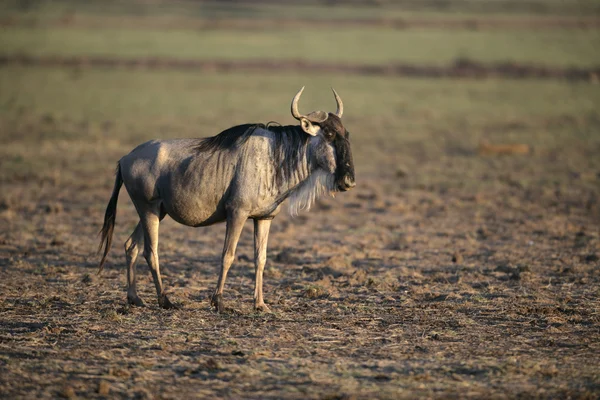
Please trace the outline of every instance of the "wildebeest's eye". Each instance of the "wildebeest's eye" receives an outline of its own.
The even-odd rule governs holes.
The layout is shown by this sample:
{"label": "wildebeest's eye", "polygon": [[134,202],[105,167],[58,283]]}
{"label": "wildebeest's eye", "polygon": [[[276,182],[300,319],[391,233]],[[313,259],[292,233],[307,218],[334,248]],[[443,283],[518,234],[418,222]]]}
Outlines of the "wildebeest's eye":
{"label": "wildebeest's eye", "polygon": [[335,132],[332,131],[327,129],[324,129],[323,132],[323,134],[326,140],[331,141],[333,140],[335,136]]}

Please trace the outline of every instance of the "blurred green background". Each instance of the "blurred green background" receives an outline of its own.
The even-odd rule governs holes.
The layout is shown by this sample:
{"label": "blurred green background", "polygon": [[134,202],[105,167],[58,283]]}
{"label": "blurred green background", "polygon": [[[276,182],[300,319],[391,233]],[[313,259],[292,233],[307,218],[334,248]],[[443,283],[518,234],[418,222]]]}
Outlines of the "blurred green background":
{"label": "blurred green background", "polygon": [[[0,2],[0,54],[2,61],[0,72],[0,178],[4,184],[21,180],[75,182],[85,176],[110,186],[112,164],[135,144],[156,137],[208,137],[238,123],[278,121],[283,124],[295,123],[289,114],[289,102],[300,86],[307,85],[300,110],[333,109],[335,104],[329,88],[334,86],[345,102],[345,122],[352,135],[358,179],[375,179],[391,188],[482,188],[504,184],[507,172],[521,187],[553,187],[559,184],[574,190],[597,190],[600,170],[600,89],[597,72],[600,65],[600,1],[525,0],[337,1],[274,2],[236,1],[29,1]],[[500,63],[564,70],[575,67],[584,71],[584,79],[542,78],[517,79],[497,73],[489,78],[441,78],[337,72],[336,65],[392,65],[396,63],[425,67],[451,68],[463,59],[494,69]],[[172,60],[319,63],[332,66],[330,73],[282,66],[281,70],[188,68],[172,67]],[[481,143],[527,144],[532,150],[528,156],[486,157],[477,152]],[[142,60],[150,58],[160,61],[158,66],[119,67],[97,65],[94,60]],[[24,55],[34,60],[28,66],[16,61]],[[74,65],[63,63],[65,58],[78,60]]]}

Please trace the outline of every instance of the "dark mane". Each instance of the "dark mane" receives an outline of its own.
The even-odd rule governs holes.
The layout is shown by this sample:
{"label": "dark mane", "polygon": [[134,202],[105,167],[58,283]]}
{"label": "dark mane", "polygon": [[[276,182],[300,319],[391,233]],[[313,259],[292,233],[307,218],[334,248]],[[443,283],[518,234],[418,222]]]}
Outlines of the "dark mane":
{"label": "dark mane", "polygon": [[282,145],[287,151],[297,149],[306,145],[310,138],[310,136],[303,132],[300,126],[294,125],[283,126],[274,122],[270,122],[266,124],[259,123],[238,125],[227,129],[212,137],[199,139],[199,143],[195,146],[196,150],[203,152],[213,152],[223,150],[228,150],[238,148],[244,144],[256,129],[263,129],[275,133],[275,138],[274,149],[283,150]]}
{"label": "dark mane", "polygon": [[259,127],[267,130],[275,134],[274,137],[274,144],[273,149],[277,152],[283,153],[283,158],[278,162],[282,162],[293,158],[294,154],[298,155],[298,150],[304,148],[308,143],[311,137],[303,131],[299,125],[292,125],[282,126],[271,122],[266,125],[260,124]]}
{"label": "dark mane", "polygon": [[275,166],[277,184],[281,184],[285,181],[289,180],[297,171],[306,155],[307,147],[311,137],[303,131],[299,125],[291,125],[283,126],[273,122],[265,124],[260,123],[239,125],[227,129],[215,136],[201,139],[195,147],[196,150],[202,152],[212,152],[236,149],[244,145],[249,138],[258,129],[263,129],[272,132],[274,140],[272,145],[273,155],[273,163]]}
{"label": "dark mane", "polygon": [[305,133],[299,125],[291,125],[283,126],[270,123],[262,127],[274,133],[274,139],[273,148],[274,156],[273,163],[275,167],[276,179],[277,185],[281,186],[285,182],[289,182],[294,175],[298,173],[298,170],[302,168],[302,163],[307,155],[307,149],[311,136]]}
{"label": "dark mane", "polygon": [[202,139],[196,147],[196,150],[203,152],[208,152],[212,153],[216,151],[229,150],[236,148],[244,144],[254,131],[254,130],[263,126],[262,124],[243,124],[245,125],[240,125],[229,128],[214,136]]}

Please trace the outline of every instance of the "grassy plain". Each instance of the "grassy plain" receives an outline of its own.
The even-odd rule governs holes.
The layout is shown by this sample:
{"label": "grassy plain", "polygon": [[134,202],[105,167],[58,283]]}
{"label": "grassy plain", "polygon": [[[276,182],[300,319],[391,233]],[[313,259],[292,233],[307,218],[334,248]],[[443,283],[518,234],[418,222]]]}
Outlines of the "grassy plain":
{"label": "grassy plain", "polygon": [[[247,121],[293,123],[287,109],[288,96],[309,80],[314,96],[307,97],[303,105],[307,110],[327,108],[331,102],[328,85],[339,88],[347,102],[347,123],[359,149],[355,156],[360,164],[359,171],[381,170],[382,166],[394,173],[394,164],[401,164],[416,171],[415,181],[434,180],[439,183],[472,185],[487,184],[476,175],[466,181],[463,170],[476,172],[471,163],[488,162],[471,156],[480,141],[524,143],[536,148],[536,155],[520,161],[535,168],[534,158],[556,153],[565,148],[592,149],[599,144],[597,109],[600,99],[600,91],[597,86],[584,83],[488,80],[484,81],[390,79],[369,77],[318,75],[306,76],[291,74],[277,76],[230,74],[198,74],[193,72],[125,71],[105,69],[58,69],[6,67],[1,70],[0,83],[3,89],[0,98],[3,124],[10,124],[2,132],[11,140],[4,149],[6,167],[14,160],[40,162],[40,157],[25,146],[19,151],[12,147],[34,140],[37,144],[52,143],[59,139],[79,142],[93,148],[108,138],[131,145],[150,137],[186,137],[209,136],[230,126]],[[424,160],[438,159],[451,150],[455,162],[465,163],[464,167],[433,174],[415,166],[415,149]],[[563,170],[555,178],[568,179],[570,169],[598,168],[598,160],[560,155]],[[46,126],[33,136],[22,131],[33,125]],[[377,164],[370,163],[374,153],[390,150]],[[526,176],[530,171],[522,171],[524,180],[536,179],[536,175]],[[19,163],[22,173],[35,170]],[[499,159],[498,163],[514,163],[514,159]],[[40,169],[37,173],[48,174],[49,169]]]}
{"label": "grassy plain", "polygon": [[282,32],[266,29],[258,31],[200,30],[176,30],[156,31],[144,29],[119,29],[27,28],[13,27],[0,30],[0,44],[4,54],[16,54],[74,56],[80,55],[134,58],[139,57],[160,57],[190,59],[222,59],[226,60],[251,59],[291,59],[358,64],[377,64],[393,62],[403,62],[440,65],[450,64],[460,58],[467,58],[484,62],[500,62],[507,61],[565,67],[594,67],[600,65],[600,33],[596,30],[548,29],[504,31],[495,30],[478,32],[460,30],[451,32],[441,29],[418,30],[371,29],[349,28],[311,29],[299,28],[286,30]]}
{"label": "grassy plain", "polygon": [[[1,66],[0,71],[0,345],[0,393],[5,397],[72,398],[376,398],[597,398],[599,393],[600,257],[600,85],[548,80],[397,79],[333,74],[236,74],[166,70]],[[132,309],[125,304],[125,259],[121,245],[138,220],[124,190],[120,196],[114,247],[103,275],[95,276],[97,235],[112,186],[115,161],[138,143],[154,138],[209,136],[240,122],[293,122],[288,110],[292,95],[306,84],[300,110],[330,109],[335,105],[328,87],[334,86],[345,101],[344,122],[351,135],[358,185],[355,190],[319,201],[314,210],[293,219],[283,213],[274,220],[265,280],[266,301],[275,313],[264,315],[252,312],[252,235],[249,223],[240,240],[237,257],[228,279],[224,298],[231,310],[222,316],[210,310],[208,298],[216,282],[218,260],[224,234],[224,225],[193,230],[166,219],[161,226],[161,270],[170,295],[183,309],[168,312],[157,308],[148,269],[140,262],[140,293],[148,307]],[[149,35],[148,54],[181,42],[180,48],[193,53],[194,32],[117,31],[113,54],[125,57],[136,51],[131,38],[144,32]],[[90,30],[87,39],[72,39],[85,30],[52,27],[46,32],[56,53],[80,55],[106,46],[108,30]],[[553,44],[551,50],[528,53],[531,62],[596,63],[588,48]],[[2,43],[32,54],[46,50],[33,39],[46,40],[39,29],[5,28]],[[214,31],[221,37],[230,37],[240,53],[222,51],[223,57],[243,56],[256,32]],[[478,151],[481,144],[528,144],[529,154],[486,155]],[[467,48],[489,41],[491,32],[448,32],[462,37]],[[540,45],[514,40],[505,41],[507,58]],[[429,41],[420,44],[438,57],[430,62],[447,62],[460,46],[445,54]],[[591,38],[597,31],[542,31],[573,42],[578,34]],[[329,30],[306,35],[308,44],[329,40]],[[364,63],[388,58],[372,49]],[[277,49],[285,49],[285,42],[264,35],[256,40],[272,40]],[[428,52],[421,49],[405,49],[412,58]],[[442,35],[438,30],[396,33]],[[94,32],[100,33],[97,48],[89,40]],[[329,56],[318,52],[307,55],[311,60]],[[364,35],[380,35],[384,30],[366,30]],[[547,2],[565,8],[575,3]],[[497,32],[505,38],[517,36],[510,32]]]}

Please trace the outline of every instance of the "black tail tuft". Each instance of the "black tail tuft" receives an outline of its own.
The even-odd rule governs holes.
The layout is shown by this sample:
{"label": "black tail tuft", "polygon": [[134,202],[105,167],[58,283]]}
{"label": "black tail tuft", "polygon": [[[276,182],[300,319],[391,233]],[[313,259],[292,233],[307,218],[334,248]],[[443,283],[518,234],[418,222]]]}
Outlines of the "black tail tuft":
{"label": "black tail tuft", "polygon": [[115,182],[113,192],[106,209],[103,226],[100,232],[101,240],[98,250],[99,254],[104,246],[104,251],[98,267],[98,272],[99,274],[102,270],[112,243],[112,239],[116,216],[116,212],[119,192],[123,183],[120,166],[118,163],[117,165]]}

